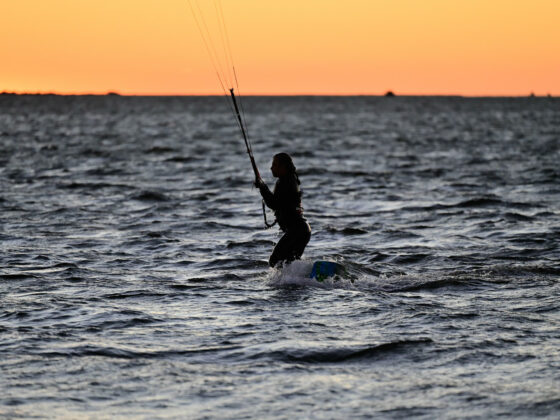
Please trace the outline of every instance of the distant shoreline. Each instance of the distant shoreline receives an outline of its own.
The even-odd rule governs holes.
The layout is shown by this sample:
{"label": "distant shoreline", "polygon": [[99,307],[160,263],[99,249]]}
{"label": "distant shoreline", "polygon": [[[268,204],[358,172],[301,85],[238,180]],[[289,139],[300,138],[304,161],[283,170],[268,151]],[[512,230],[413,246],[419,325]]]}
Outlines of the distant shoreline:
{"label": "distant shoreline", "polygon": [[[389,100],[396,98],[415,98],[430,97],[453,98],[548,98],[560,98],[560,95],[550,95],[552,94],[540,95],[533,94],[525,95],[472,95],[450,94],[397,94],[390,95],[386,94],[245,94],[244,97],[377,97],[381,98],[385,97]],[[112,97],[183,97],[187,98],[192,97],[222,97],[224,94],[123,94],[115,92],[101,93],[53,93],[47,92],[25,93],[4,91],[0,93],[0,97],[27,97],[31,96],[48,97]]]}

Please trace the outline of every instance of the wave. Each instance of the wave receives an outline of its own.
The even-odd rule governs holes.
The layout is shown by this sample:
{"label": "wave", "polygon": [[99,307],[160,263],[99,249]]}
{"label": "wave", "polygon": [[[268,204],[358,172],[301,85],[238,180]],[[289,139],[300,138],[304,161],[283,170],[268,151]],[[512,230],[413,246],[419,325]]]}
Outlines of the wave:
{"label": "wave", "polygon": [[431,254],[423,253],[416,253],[412,254],[401,255],[393,257],[390,261],[394,264],[403,265],[411,264],[415,264],[423,261],[432,259],[435,257]]}
{"label": "wave", "polygon": [[267,275],[267,283],[273,287],[310,287],[328,289],[339,288],[346,289],[350,289],[354,288],[355,274],[350,269],[348,275],[330,277],[321,282],[309,277],[314,263],[314,261],[302,260],[298,260],[279,268],[275,268],[269,271]]}
{"label": "wave", "polygon": [[468,270],[452,270],[429,273],[391,275],[382,275],[377,277],[367,276],[361,276],[355,283],[356,288],[361,289],[365,288],[392,293],[453,288],[471,291],[477,288],[486,288],[499,284],[518,282],[533,282],[535,277],[542,279],[554,279],[560,275],[560,267],[551,265],[497,265],[485,267],[475,268]]}
{"label": "wave", "polygon": [[330,232],[331,233],[339,233],[346,236],[359,235],[367,234],[368,232],[367,230],[360,228],[354,227],[350,227],[338,228],[331,226],[327,226],[326,231]]}
{"label": "wave", "polygon": [[102,150],[90,148],[84,148],[80,153],[81,156],[88,157],[95,157],[100,158],[105,157],[109,157],[111,156],[111,152],[106,150]]}
{"label": "wave", "polygon": [[227,242],[226,246],[228,249],[241,248],[251,248],[270,247],[274,245],[274,242],[269,240],[260,240],[256,240],[238,241],[231,240]]}
{"label": "wave", "polygon": [[322,349],[285,349],[260,352],[247,357],[251,359],[256,359],[267,358],[290,363],[319,363],[323,364],[353,362],[370,361],[377,360],[401,354],[409,354],[417,350],[423,349],[434,342],[429,338],[422,338],[414,340],[400,340],[363,347],[342,347]]}
{"label": "wave", "polygon": [[164,194],[160,192],[154,191],[143,191],[138,194],[132,197],[132,199],[141,201],[158,202],[165,202],[170,200],[170,198]]}
{"label": "wave", "polygon": [[69,189],[89,189],[96,190],[106,188],[131,189],[135,189],[135,187],[125,184],[114,183],[94,182],[79,182],[76,181],[65,184],[60,184],[58,188]]}
{"label": "wave", "polygon": [[176,149],[170,147],[160,146],[155,146],[145,150],[144,153],[149,154],[163,154],[167,153],[176,152]]}
{"label": "wave", "polygon": [[191,163],[196,161],[197,159],[193,157],[189,156],[175,156],[164,160],[167,162],[187,163]]}
{"label": "wave", "polygon": [[487,208],[500,207],[526,209],[540,207],[542,204],[530,202],[529,203],[512,201],[505,201],[495,196],[482,196],[480,197],[476,197],[454,203],[438,203],[421,206],[407,206],[400,209],[403,211],[432,211],[457,208],[458,209]]}
{"label": "wave", "polygon": [[514,212],[507,212],[503,215],[506,220],[513,221],[531,221],[535,219],[534,217],[529,216]]}
{"label": "wave", "polygon": [[167,359],[175,356],[193,356],[239,349],[241,347],[236,345],[209,347],[200,347],[192,349],[174,350],[156,350],[152,351],[144,350],[144,351],[119,347],[87,345],[44,351],[33,351],[30,353],[46,357],[88,357],[95,356],[111,358],[132,359]]}
{"label": "wave", "polygon": [[[101,296],[102,300],[106,299],[109,300],[117,300],[134,298],[138,298],[149,297],[147,298],[164,296],[167,294],[153,291],[149,290],[131,290],[131,291],[112,293],[106,294]],[[125,314],[125,312],[122,313]]]}
{"label": "wave", "polygon": [[445,276],[444,278],[423,278],[422,276],[406,275],[386,278],[378,283],[377,284],[381,290],[388,292],[405,292],[436,289],[454,287],[472,287],[474,282],[474,281],[469,278],[449,277]]}
{"label": "wave", "polygon": [[12,281],[30,279],[34,279],[38,277],[32,274],[22,273],[14,273],[12,274],[0,274],[0,279],[8,281]]}

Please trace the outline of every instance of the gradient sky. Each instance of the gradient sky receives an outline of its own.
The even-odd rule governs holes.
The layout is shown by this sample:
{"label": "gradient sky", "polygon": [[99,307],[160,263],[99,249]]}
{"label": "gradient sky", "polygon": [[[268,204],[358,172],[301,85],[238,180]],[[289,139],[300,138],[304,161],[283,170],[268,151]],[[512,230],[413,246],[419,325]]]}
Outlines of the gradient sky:
{"label": "gradient sky", "polygon": [[[388,90],[404,94],[526,95],[530,93],[560,95],[560,0],[222,0],[223,7],[241,89],[244,94],[381,94]],[[218,94],[222,91],[186,0],[0,0],[0,91],[76,93],[103,93],[113,90],[123,94]],[[217,47],[221,46],[213,0],[199,0]]]}

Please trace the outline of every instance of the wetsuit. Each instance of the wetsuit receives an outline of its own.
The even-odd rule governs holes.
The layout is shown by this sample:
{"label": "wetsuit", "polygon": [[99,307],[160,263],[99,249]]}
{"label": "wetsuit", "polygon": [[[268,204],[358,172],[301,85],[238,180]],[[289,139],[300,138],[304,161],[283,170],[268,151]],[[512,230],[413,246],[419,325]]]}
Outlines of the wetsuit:
{"label": "wetsuit", "polygon": [[269,260],[270,267],[274,267],[279,261],[292,261],[300,258],[311,236],[311,230],[309,225],[303,215],[303,210],[301,206],[301,192],[297,181],[294,174],[279,178],[272,193],[264,183],[260,184],[259,188],[266,205],[275,212],[276,219],[279,225],[284,234],[275,247]]}

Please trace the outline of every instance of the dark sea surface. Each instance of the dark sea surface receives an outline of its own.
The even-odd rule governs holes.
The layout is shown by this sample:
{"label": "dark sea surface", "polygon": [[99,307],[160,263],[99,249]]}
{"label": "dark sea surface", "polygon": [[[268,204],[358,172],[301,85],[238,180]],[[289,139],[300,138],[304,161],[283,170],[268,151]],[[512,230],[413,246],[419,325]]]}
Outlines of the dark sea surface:
{"label": "dark sea surface", "polygon": [[[277,272],[267,267],[268,256],[279,237],[277,229],[264,230],[258,191],[253,188],[250,164],[232,115],[224,98],[0,96],[0,418],[318,418],[560,418],[560,98],[333,97],[245,98],[244,103],[256,160],[270,186],[270,157],[283,150],[292,154],[302,180],[304,211],[314,231],[302,261]],[[315,259],[338,261],[348,267],[349,276],[319,283],[304,276]]]}

